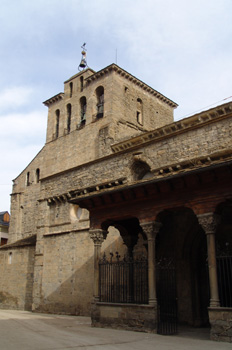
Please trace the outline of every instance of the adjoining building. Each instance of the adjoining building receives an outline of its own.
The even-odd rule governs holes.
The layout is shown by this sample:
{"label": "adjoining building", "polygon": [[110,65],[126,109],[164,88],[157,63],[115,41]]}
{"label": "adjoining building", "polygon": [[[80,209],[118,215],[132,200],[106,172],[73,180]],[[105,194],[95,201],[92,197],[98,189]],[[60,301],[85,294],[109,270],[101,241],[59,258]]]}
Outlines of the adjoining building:
{"label": "adjoining building", "polygon": [[53,313],[63,313],[77,315],[91,315],[93,326],[122,328],[170,334],[178,331],[178,324],[184,324],[192,327],[211,326],[211,339],[232,342],[232,144],[232,103],[223,104],[179,121],[173,122],[173,112],[177,104],[124,70],[114,63],[96,73],[88,67],[64,82],[64,91],[45,101],[48,111],[47,135],[44,147],[14,181],[11,203],[11,218],[8,244],[0,249],[0,299],[2,308],[14,308]]}
{"label": "adjoining building", "polygon": [[8,234],[9,224],[10,216],[8,212],[6,211],[2,211],[4,212],[0,212],[0,246],[7,244],[8,238]]}

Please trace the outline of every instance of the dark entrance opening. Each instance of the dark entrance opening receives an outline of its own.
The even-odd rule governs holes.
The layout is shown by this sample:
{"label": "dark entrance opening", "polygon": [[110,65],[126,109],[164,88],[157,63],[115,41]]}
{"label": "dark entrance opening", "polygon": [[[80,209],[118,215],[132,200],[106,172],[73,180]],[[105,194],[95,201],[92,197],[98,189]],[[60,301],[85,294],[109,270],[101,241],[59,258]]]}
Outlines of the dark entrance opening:
{"label": "dark entrance opening", "polygon": [[219,205],[216,211],[220,218],[219,224],[217,228],[216,237],[216,249],[217,271],[218,282],[220,305],[222,307],[232,307],[232,200],[227,200],[227,201]]}
{"label": "dark entrance opening", "polygon": [[203,231],[200,227],[197,219],[193,211],[187,208],[180,208],[173,210],[166,210],[159,214],[159,220],[163,225],[158,234],[156,240],[156,258],[157,280],[158,320],[158,332],[162,334],[173,334],[177,333],[178,329],[177,325],[186,325],[196,327],[209,326],[208,318],[209,294],[208,272],[207,261],[207,250],[206,237]]}

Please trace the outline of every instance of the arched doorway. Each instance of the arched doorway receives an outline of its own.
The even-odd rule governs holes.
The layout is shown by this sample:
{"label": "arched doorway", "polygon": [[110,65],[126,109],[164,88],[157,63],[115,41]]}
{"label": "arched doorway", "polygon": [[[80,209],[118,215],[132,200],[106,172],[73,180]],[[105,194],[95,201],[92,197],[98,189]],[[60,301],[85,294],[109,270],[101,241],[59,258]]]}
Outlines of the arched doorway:
{"label": "arched doorway", "polygon": [[158,316],[158,332],[164,334],[172,334],[177,332],[177,324],[198,327],[208,325],[208,313],[207,308],[209,304],[208,272],[207,267],[207,247],[205,234],[198,223],[197,218],[191,209],[187,208],[179,208],[171,210],[165,210],[158,215],[158,220],[162,223],[162,227],[159,232],[156,238],[156,258],[157,280],[157,298],[159,311]]}
{"label": "arched doorway", "polygon": [[217,270],[218,286],[219,292],[220,306],[230,308],[232,307],[232,200],[228,200],[217,206],[216,213],[219,217],[219,223],[217,227],[216,236],[216,250]]}

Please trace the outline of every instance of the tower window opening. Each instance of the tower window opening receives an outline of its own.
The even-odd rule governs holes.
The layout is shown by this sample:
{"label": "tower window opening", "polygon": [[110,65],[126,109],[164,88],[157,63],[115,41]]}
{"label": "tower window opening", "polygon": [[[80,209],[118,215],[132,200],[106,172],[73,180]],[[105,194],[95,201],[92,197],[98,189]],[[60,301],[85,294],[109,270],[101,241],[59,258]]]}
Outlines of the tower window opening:
{"label": "tower window opening", "polygon": [[69,134],[71,130],[71,111],[72,107],[71,109],[71,104],[68,104],[67,107],[67,133]]}
{"label": "tower window opening", "polygon": [[87,105],[86,98],[84,95],[80,100],[80,125],[85,125],[86,121],[86,113]]}
{"label": "tower window opening", "polygon": [[56,122],[55,133],[55,137],[58,138],[59,134],[59,124],[60,114],[60,110],[58,110],[60,109],[56,110]]}
{"label": "tower window opening", "polygon": [[40,170],[38,167],[36,170],[36,183],[39,183],[40,179]]}
{"label": "tower window opening", "polygon": [[27,172],[26,179],[26,186],[30,186],[30,172]]}
{"label": "tower window opening", "polygon": [[84,88],[84,79],[82,75],[80,78],[80,91],[82,92]]}
{"label": "tower window opening", "polygon": [[138,98],[137,101],[137,109],[136,116],[138,124],[143,125],[143,107],[142,100]]}
{"label": "tower window opening", "polygon": [[72,81],[69,85],[70,89],[70,99],[72,97],[73,91],[73,84]]}
{"label": "tower window opening", "polygon": [[97,103],[96,107],[97,105],[97,118],[102,118],[104,114],[104,88],[101,86],[99,86],[96,90]]}

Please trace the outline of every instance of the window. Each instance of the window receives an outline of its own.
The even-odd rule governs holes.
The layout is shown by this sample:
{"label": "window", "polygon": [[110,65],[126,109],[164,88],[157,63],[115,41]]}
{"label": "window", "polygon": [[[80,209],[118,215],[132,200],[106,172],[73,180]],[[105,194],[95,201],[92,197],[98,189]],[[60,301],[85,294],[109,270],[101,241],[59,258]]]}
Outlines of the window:
{"label": "window", "polygon": [[84,86],[84,79],[82,75],[80,78],[80,90],[82,93]]}
{"label": "window", "polygon": [[103,117],[104,113],[104,88],[101,86],[100,86],[96,89],[97,105],[97,118],[99,118]]}
{"label": "window", "polygon": [[40,177],[40,170],[38,167],[36,170],[36,183],[39,183]]}
{"label": "window", "polygon": [[67,107],[67,133],[70,133],[71,129],[71,104],[68,104]]}
{"label": "window", "polygon": [[138,98],[137,101],[137,110],[136,114],[137,122],[141,125],[143,125],[143,115],[142,111],[143,113],[142,108],[143,110],[142,100]]}
{"label": "window", "polygon": [[80,121],[80,125],[84,125],[86,122],[86,111],[87,105],[86,98],[84,95],[80,100],[80,115],[81,119]]}
{"label": "window", "polygon": [[69,85],[70,91],[70,99],[72,97],[73,91],[73,84],[72,81]]}
{"label": "window", "polygon": [[12,252],[10,252],[8,258],[8,264],[12,264]]}
{"label": "window", "polygon": [[58,138],[59,134],[59,124],[60,114],[60,110],[58,110],[60,109],[56,110],[56,121],[55,134],[55,138]]}
{"label": "window", "polygon": [[27,172],[26,179],[26,186],[30,186],[30,172]]}

